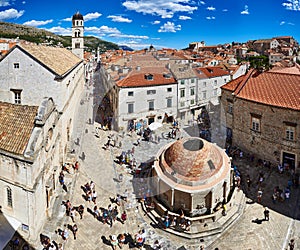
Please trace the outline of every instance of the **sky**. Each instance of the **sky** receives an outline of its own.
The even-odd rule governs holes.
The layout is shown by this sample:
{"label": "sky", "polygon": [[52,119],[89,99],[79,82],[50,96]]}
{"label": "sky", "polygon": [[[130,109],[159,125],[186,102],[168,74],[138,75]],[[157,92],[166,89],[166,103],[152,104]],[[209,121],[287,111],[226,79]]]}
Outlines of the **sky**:
{"label": "sky", "polygon": [[0,21],[28,25],[47,30],[60,35],[71,35],[71,18],[76,12],[80,12],[84,17],[84,36],[94,36],[106,41],[112,42],[121,45],[126,45],[134,49],[144,49],[152,45],[157,49],[167,48],[182,49],[188,47],[189,43],[204,41],[206,45],[214,45],[235,42],[245,42],[249,40],[271,38],[277,36],[293,36],[299,43],[300,39],[300,0],[294,0],[163,0],[41,0],[0,0]]}

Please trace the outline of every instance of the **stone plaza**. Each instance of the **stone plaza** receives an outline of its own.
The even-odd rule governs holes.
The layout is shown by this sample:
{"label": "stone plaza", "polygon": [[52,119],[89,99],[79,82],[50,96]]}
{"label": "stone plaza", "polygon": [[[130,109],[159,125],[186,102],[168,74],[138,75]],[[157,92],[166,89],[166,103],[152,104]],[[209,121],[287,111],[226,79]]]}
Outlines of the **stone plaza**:
{"label": "stone plaza", "polygon": [[[63,243],[65,249],[112,249],[109,236],[127,233],[130,243],[135,233],[144,228],[147,236],[144,248],[151,249],[155,240],[159,240],[163,249],[200,249],[200,245],[207,249],[220,249],[224,250],[237,249],[267,249],[271,250],[278,249],[288,249],[288,242],[293,238],[296,242],[296,246],[300,245],[299,236],[300,229],[299,218],[299,190],[292,187],[290,200],[273,203],[271,197],[275,186],[286,187],[289,177],[287,173],[279,174],[276,167],[266,169],[245,157],[233,159],[233,164],[237,166],[242,176],[241,192],[245,192],[245,205],[239,219],[217,237],[212,236],[194,239],[190,239],[176,235],[170,230],[161,228],[145,214],[133,191],[132,180],[132,175],[127,168],[117,163],[116,158],[124,151],[135,149],[134,155],[138,165],[147,162],[155,156],[159,149],[174,139],[167,139],[166,135],[170,129],[170,124],[165,124],[154,132],[161,137],[159,143],[141,141],[140,146],[133,146],[137,142],[138,136],[134,133],[130,134],[101,130],[98,123],[90,123],[89,119],[93,116],[93,90],[91,86],[86,86],[86,90],[82,98],[82,104],[77,112],[78,116],[75,122],[77,134],[78,143],[74,145],[75,155],[69,155],[79,157],[80,167],[78,173],[66,174],[67,194],[61,187],[57,187],[58,196],[55,205],[55,210],[45,226],[42,233],[57,243]],[[84,199],[81,186],[90,181],[94,181],[98,195],[97,202],[98,207],[108,207],[111,202],[111,198],[128,190],[128,201],[119,207],[120,211],[126,210],[128,217],[127,221],[123,224],[117,221],[111,227],[96,220],[92,214],[87,211],[92,211],[95,204]],[[74,221],[78,226],[77,240],[73,239],[71,232],[68,240],[64,242],[58,233],[58,229],[63,229],[64,225],[72,224],[72,220],[65,215],[65,208],[61,201],[70,200],[73,206],[84,205],[85,210],[82,221],[77,215]],[[256,182],[261,171],[265,178],[262,185],[263,195],[261,203],[256,202],[257,189]],[[120,145],[104,150],[104,145],[112,134],[121,141]],[[199,132],[196,128],[186,129],[182,124],[180,128],[182,137],[191,137],[190,131]],[[252,180],[252,186],[248,189],[243,179],[248,173]],[[268,207],[270,211],[270,221],[264,221],[264,207]],[[123,249],[133,248],[132,244],[124,244]],[[40,243],[36,242],[36,249],[44,249]]]}

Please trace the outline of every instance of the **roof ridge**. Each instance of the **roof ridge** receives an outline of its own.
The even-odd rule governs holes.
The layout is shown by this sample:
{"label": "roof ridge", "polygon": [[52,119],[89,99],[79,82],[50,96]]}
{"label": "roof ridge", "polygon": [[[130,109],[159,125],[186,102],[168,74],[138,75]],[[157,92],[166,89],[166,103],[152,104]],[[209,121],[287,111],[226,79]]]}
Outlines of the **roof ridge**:
{"label": "roof ridge", "polygon": [[238,86],[233,93],[237,96],[245,85],[246,83],[250,78],[253,74],[253,73],[257,72],[257,70],[253,68],[253,69],[250,70],[242,81]]}

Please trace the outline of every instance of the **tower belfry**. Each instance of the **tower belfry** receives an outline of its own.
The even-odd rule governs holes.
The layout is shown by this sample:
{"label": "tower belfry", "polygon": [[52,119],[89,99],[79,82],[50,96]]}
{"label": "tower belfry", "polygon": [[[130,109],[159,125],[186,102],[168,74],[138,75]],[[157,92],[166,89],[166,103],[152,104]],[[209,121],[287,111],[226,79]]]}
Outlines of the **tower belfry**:
{"label": "tower belfry", "polygon": [[84,24],[83,15],[78,12],[72,16],[72,52],[79,57],[79,58],[84,59]]}

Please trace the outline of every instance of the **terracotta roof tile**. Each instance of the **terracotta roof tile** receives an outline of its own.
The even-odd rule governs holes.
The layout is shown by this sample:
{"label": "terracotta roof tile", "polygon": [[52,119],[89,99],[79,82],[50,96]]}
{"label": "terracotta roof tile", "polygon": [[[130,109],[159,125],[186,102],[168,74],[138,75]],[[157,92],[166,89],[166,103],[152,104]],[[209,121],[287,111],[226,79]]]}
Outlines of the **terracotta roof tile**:
{"label": "terracotta roof tile", "polygon": [[188,65],[180,64],[174,64],[171,66],[171,70],[174,75],[176,78],[177,79],[195,78],[198,77],[193,69],[193,68]]}
{"label": "terracotta roof tile", "polygon": [[74,55],[71,51],[64,48],[53,47],[49,46],[45,46],[32,44],[27,44],[23,43],[20,45],[16,45],[22,48],[39,61],[46,66],[56,73],[58,75],[62,76],[72,69],[79,63],[81,62],[81,59]]}
{"label": "terracotta roof tile", "polygon": [[230,73],[224,70],[219,67],[203,67],[199,68],[196,68],[197,72],[199,70],[204,73],[206,77],[211,78],[221,76],[230,75]]}
{"label": "terracotta roof tile", "polygon": [[221,87],[222,89],[227,90],[234,92],[244,79],[245,77],[245,75],[241,75],[241,76],[233,80],[222,86]]}
{"label": "terracotta roof tile", "polygon": [[0,102],[0,149],[8,152],[13,153],[20,155],[24,153],[32,132],[34,125],[34,120],[38,110],[38,106],[32,106],[18,105],[2,102]]}
{"label": "terracotta roof tile", "polygon": [[298,64],[296,64],[292,67],[274,67],[268,72],[280,73],[295,74],[300,75],[300,65]]}
{"label": "terracotta roof tile", "polygon": [[264,72],[259,74],[257,71],[249,71],[241,83],[240,83],[235,91],[237,97],[260,103],[274,106],[296,110],[300,110],[300,75],[294,74],[281,73],[273,72]]}
{"label": "terracotta roof tile", "polygon": [[[175,84],[176,80],[172,76],[169,78],[164,77],[164,74],[151,71],[147,73],[142,72],[136,73],[132,73],[128,74],[125,78],[120,80],[117,82],[117,86],[122,87],[142,87],[147,86],[160,85]],[[146,74],[150,74],[153,76],[153,80],[147,80],[145,76]]]}

